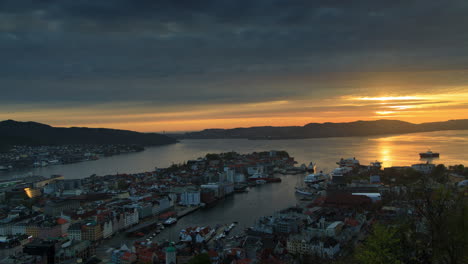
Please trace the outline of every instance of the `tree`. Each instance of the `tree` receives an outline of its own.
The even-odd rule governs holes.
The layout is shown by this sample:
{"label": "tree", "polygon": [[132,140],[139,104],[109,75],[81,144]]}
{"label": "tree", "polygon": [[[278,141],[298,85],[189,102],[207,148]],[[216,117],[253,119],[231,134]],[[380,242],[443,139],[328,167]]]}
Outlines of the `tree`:
{"label": "tree", "polygon": [[188,263],[189,264],[211,264],[211,261],[209,255],[206,253],[202,253],[204,254],[200,254],[192,258]]}
{"label": "tree", "polygon": [[127,190],[129,186],[129,185],[126,180],[122,179],[120,180],[119,180],[117,184],[117,188],[120,190]]}
{"label": "tree", "polygon": [[207,160],[220,160],[220,155],[218,154],[207,153],[209,154],[205,154],[207,155],[205,156]]}
{"label": "tree", "polygon": [[357,248],[355,256],[359,263],[366,264],[398,264],[402,263],[401,258],[401,254],[400,239],[396,228],[386,227],[380,224],[375,224],[373,228],[372,234],[367,238],[363,245]]}
{"label": "tree", "polygon": [[436,187],[427,180],[421,180],[418,185],[409,192],[408,201],[414,209],[415,215],[412,219],[414,226],[422,227],[413,231],[415,236],[426,236],[427,243],[414,250],[422,252],[427,258],[429,263],[453,264],[460,263],[468,259],[468,197],[464,196],[464,193],[457,190],[456,188],[448,186],[442,186]]}
{"label": "tree", "polygon": [[447,170],[444,164],[438,164],[433,170],[430,175],[433,180],[439,183],[447,183],[448,179]]}

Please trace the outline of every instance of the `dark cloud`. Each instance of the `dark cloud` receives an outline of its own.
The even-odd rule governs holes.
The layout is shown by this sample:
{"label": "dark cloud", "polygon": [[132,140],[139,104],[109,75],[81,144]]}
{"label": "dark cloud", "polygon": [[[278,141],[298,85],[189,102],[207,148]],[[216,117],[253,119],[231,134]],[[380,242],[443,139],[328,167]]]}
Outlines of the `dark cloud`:
{"label": "dark cloud", "polygon": [[271,100],[288,96],[302,96],[313,90],[334,93],[329,88],[339,87],[321,82],[321,86],[293,87],[276,85],[267,81],[281,76],[285,77],[307,74],[314,76],[340,72],[448,70],[466,69],[468,62],[468,36],[466,32],[468,5],[466,1],[386,1],[364,0],[360,1],[262,0],[162,0],[107,0],[0,0],[0,85],[3,91],[0,101],[70,101],[151,100],[164,102],[249,101]]}

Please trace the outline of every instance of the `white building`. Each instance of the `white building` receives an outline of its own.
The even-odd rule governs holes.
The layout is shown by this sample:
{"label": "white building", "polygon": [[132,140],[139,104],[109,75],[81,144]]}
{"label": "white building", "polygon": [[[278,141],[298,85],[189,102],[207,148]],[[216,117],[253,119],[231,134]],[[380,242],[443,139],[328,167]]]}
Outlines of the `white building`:
{"label": "white building", "polygon": [[318,256],[322,258],[333,258],[339,253],[340,249],[340,243],[336,240],[332,238],[310,238],[310,236],[298,235],[293,235],[288,239],[287,244],[287,249],[289,253],[305,255],[314,255]]}
{"label": "white building", "polygon": [[430,174],[435,167],[435,165],[433,164],[428,163],[425,163],[421,164],[415,164],[411,165],[411,168],[424,174]]}
{"label": "white building", "polygon": [[161,213],[167,210],[173,206],[173,201],[176,199],[172,199],[167,196],[166,197],[160,198],[153,204],[152,212],[154,216],[155,215]]}
{"label": "white building", "polygon": [[26,224],[24,223],[16,223],[16,224],[12,226],[12,230],[11,231],[13,235],[20,234],[26,234]]}
{"label": "white building", "polygon": [[236,173],[234,176],[234,182],[237,183],[241,183],[246,182],[246,178],[244,174],[242,173]]}
{"label": "white building", "polygon": [[199,190],[189,190],[182,193],[181,192],[180,199],[180,204],[183,205],[189,206],[190,205],[198,205],[201,203],[200,192]]}
{"label": "white building", "polygon": [[225,167],[224,170],[225,174],[225,178],[226,182],[233,183],[235,182],[235,169],[227,167]]}
{"label": "white building", "polygon": [[138,224],[139,220],[139,216],[137,208],[131,208],[133,209],[129,209],[125,210],[124,217],[124,228],[130,227],[130,226]]}
{"label": "white building", "polygon": [[104,239],[110,237],[113,233],[113,227],[112,220],[107,220],[109,221],[104,222],[103,227],[103,237]]}

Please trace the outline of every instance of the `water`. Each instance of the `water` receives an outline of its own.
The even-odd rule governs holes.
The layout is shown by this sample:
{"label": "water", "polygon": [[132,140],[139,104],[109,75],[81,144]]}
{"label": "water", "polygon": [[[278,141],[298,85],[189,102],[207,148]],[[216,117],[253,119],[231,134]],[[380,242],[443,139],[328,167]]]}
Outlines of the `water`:
{"label": "water", "polygon": [[187,227],[200,226],[209,226],[213,227],[219,224],[230,224],[236,220],[239,224],[232,231],[229,236],[237,234],[246,228],[252,226],[259,217],[271,215],[275,212],[281,209],[296,205],[296,198],[302,198],[296,195],[294,189],[298,180],[303,180],[303,176],[295,175],[287,175],[285,176],[279,176],[283,179],[282,183],[275,183],[267,184],[250,188],[248,192],[240,193],[236,193],[219,202],[214,207],[201,209],[180,219],[177,224],[166,229],[161,234],[157,236],[156,240],[161,241],[166,240],[177,241],[180,230]]}
{"label": "water", "polygon": [[178,163],[204,156],[207,153],[215,153],[233,151],[245,153],[268,150],[285,150],[300,163],[317,162],[318,169],[327,172],[331,171],[335,166],[336,161],[340,158],[355,157],[360,160],[362,165],[377,160],[382,161],[384,167],[406,165],[420,162],[418,153],[430,150],[441,153],[440,159],[433,162],[449,165],[467,163],[468,157],[468,130],[446,131],[387,136],[367,137],[326,138],[314,139],[288,140],[256,140],[232,139],[197,140],[184,140],[177,144],[148,148],[143,152],[127,154],[103,158],[99,160],[66,165],[62,165],[8,172],[0,172],[0,179],[25,176],[30,174],[47,176],[55,174],[59,174],[69,178],[83,178],[94,174],[101,175],[121,173],[133,173],[154,170],[155,167],[167,167],[174,163]]}
{"label": "water", "polygon": [[[430,149],[435,152],[439,152],[441,156],[433,163],[443,163],[447,165],[460,164],[467,164],[468,156],[468,130],[463,131],[449,131],[372,137],[325,138],[317,139],[256,141],[228,139],[204,140],[184,140],[180,143],[166,146],[152,147],[142,152],[103,158],[99,160],[66,165],[61,165],[20,171],[6,172],[0,172],[0,178],[6,179],[31,174],[48,176],[54,174],[60,174],[68,178],[83,178],[93,174],[102,175],[120,173],[130,173],[150,171],[156,167],[166,167],[174,163],[178,163],[204,156],[208,153],[215,153],[233,151],[241,153],[270,150],[285,150],[300,163],[317,162],[318,169],[328,172],[336,167],[336,162],[341,158],[355,157],[360,160],[361,164],[367,164],[376,160],[382,161],[384,167],[409,165],[423,161],[419,160],[419,152],[424,152]],[[235,194],[218,203],[215,207],[199,210],[179,220],[177,224],[165,230],[158,236],[157,240],[162,239],[177,240],[180,229],[190,226],[201,226],[221,224],[229,224],[237,220],[239,224],[234,231],[234,234],[251,225],[260,217],[270,215],[276,211],[296,204],[297,198],[293,187],[302,180],[303,176],[286,175],[282,177],[283,182],[268,184],[253,188],[247,193]],[[106,250],[109,246],[118,247],[125,238],[121,235],[105,243],[100,250]]]}

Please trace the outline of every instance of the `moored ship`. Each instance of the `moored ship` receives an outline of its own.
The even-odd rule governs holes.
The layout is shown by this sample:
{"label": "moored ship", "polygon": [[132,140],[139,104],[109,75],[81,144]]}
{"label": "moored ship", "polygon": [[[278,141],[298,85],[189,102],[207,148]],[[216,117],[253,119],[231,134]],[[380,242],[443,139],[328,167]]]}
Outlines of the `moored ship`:
{"label": "moored ship", "polygon": [[435,152],[430,151],[432,150],[427,150],[429,151],[423,153],[419,153],[421,159],[422,158],[437,158],[439,157],[439,153]]}
{"label": "moored ship", "polygon": [[307,175],[304,179],[304,182],[307,184],[316,184],[322,182],[323,182],[329,179],[329,176],[325,174],[324,175],[322,171],[320,173],[312,174]]}
{"label": "moored ship", "polygon": [[302,187],[295,187],[295,189],[296,193],[303,194],[301,195],[306,195],[310,196],[315,194],[315,190],[311,189],[312,188]]}
{"label": "moored ship", "polygon": [[270,177],[268,175],[261,173],[255,173],[255,174],[249,177],[248,180],[250,182],[256,182],[257,184],[261,184],[269,182],[281,182],[281,180],[280,178]]}
{"label": "moored ship", "polygon": [[177,222],[177,218],[174,218],[172,217],[163,222],[164,225],[168,226],[176,223]]}

